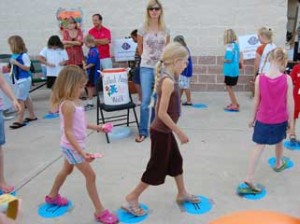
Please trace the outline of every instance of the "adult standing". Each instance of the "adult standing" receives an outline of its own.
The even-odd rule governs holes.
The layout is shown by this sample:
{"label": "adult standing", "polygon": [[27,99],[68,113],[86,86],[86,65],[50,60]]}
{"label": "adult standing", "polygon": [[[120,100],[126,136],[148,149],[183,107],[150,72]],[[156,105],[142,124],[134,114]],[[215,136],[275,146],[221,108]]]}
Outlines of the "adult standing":
{"label": "adult standing", "polygon": [[142,99],[140,115],[140,119],[139,134],[134,141],[139,142],[143,142],[148,135],[149,111],[149,107],[151,99],[151,95],[154,81],[154,69],[155,65],[160,59],[162,52],[164,48],[170,41],[170,34],[169,29],[165,26],[164,22],[163,13],[163,8],[161,2],[158,0],[149,0],[147,5],[144,25],[138,29],[138,51],[141,56],[140,73],[140,79],[142,94]]}
{"label": "adult standing", "polygon": [[69,59],[68,64],[71,65],[71,64],[76,65],[82,67],[82,63],[84,59],[84,56],[82,48],[83,42],[83,34],[81,30],[78,26],[78,24],[76,20],[72,17],[71,16],[68,20],[68,29],[65,29],[63,33],[63,42],[65,49],[67,52]]}
{"label": "adult standing", "polygon": [[96,46],[98,49],[100,57],[100,64],[102,69],[112,68],[112,62],[110,54],[110,53],[111,34],[110,30],[102,25],[103,17],[99,14],[94,14],[92,17],[94,27],[93,28],[89,30],[89,34],[94,37]]}

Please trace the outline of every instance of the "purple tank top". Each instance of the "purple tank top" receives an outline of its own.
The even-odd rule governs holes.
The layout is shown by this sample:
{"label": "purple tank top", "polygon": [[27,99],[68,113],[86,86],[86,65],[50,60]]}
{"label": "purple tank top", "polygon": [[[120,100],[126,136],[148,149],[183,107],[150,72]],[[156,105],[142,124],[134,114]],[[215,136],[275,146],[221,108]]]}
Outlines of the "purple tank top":
{"label": "purple tank top", "polygon": [[284,122],[288,120],[287,99],[287,92],[288,88],[287,81],[287,75],[283,74],[275,78],[270,78],[262,74],[259,78],[260,104],[259,102],[258,110],[256,116],[256,120],[266,124],[276,124]]}

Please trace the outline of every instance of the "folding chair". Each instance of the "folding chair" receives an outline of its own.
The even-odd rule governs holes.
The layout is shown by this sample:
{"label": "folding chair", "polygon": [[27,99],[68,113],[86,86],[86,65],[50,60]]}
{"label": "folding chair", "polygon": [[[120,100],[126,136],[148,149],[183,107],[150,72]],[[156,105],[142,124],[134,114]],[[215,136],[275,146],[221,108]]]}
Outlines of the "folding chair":
{"label": "folding chair", "polygon": [[[108,105],[101,101],[102,95],[102,80],[101,80],[97,83],[96,87],[97,95],[97,124],[104,124],[110,122],[112,122],[114,126],[127,125],[128,127],[130,123],[136,123],[138,129],[139,125],[135,108],[136,106],[134,102],[133,104],[131,93],[128,88],[130,101],[128,103],[119,105]],[[130,119],[130,110],[133,110],[134,120]],[[106,132],[106,137],[107,143],[111,143],[108,135]],[[106,116],[111,112],[118,112],[116,113],[115,114],[111,116]]]}
{"label": "folding chair", "polygon": [[[46,85],[46,77],[44,77],[40,61],[38,60],[31,60],[32,68],[33,71],[31,71],[32,73],[32,89],[31,87],[30,92],[32,92]],[[38,85],[34,85],[37,84],[38,82]]]}

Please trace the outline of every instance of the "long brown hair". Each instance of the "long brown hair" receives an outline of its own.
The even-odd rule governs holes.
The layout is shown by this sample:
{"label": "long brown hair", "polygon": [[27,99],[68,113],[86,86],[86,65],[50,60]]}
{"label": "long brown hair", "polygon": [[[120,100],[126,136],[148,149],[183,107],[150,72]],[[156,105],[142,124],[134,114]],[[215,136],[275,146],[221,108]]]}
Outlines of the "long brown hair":
{"label": "long brown hair", "polygon": [[27,52],[27,49],[25,43],[22,38],[18,35],[13,35],[8,38],[8,42],[10,46],[10,48],[12,52],[12,53],[17,54],[23,53]]}

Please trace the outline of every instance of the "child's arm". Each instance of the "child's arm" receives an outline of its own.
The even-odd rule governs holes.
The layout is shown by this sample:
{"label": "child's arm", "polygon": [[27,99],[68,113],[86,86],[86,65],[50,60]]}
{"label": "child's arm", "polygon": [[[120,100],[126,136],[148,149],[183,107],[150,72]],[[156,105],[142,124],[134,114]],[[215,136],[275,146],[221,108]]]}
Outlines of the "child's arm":
{"label": "child's arm", "polygon": [[184,144],[188,142],[189,140],[185,133],[175,124],[167,112],[168,107],[170,98],[172,93],[174,90],[174,85],[173,81],[168,78],[167,78],[163,80],[162,85],[162,91],[160,103],[158,112],[158,116],[164,124],[168,126],[178,137],[180,140],[181,144]]}
{"label": "child's arm", "polygon": [[14,94],[11,88],[8,83],[7,83],[3,77],[3,75],[4,74],[0,73],[0,88],[11,100],[13,105],[17,111],[20,111],[21,107]]}
{"label": "child's arm", "polygon": [[287,106],[289,119],[288,122],[289,127],[294,134],[295,129],[294,124],[294,106],[293,89],[293,85],[292,80],[290,76],[287,76],[288,91],[287,92]]}
{"label": "child's arm", "polygon": [[30,67],[31,66],[27,66],[20,63],[16,60],[14,59],[10,59],[10,63],[19,67],[23,70],[28,71],[29,71]]}
{"label": "child's arm", "polygon": [[255,89],[253,101],[253,108],[252,117],[249,123],[249,127],[253,127],[254,124],[256,120],[256,116],[257,112],[260,99],[259,84],[259,80],[260,76],[258,75],[255,81],[254,87]]}
{"label": "child's arm", "polygon": [[85,160],[90,161],[91,161],[91,159],[88,153],[84,152],[81,147],[76,140],[73,134],[73,114],[75,109],[74,104],[70,101],[64,101],[66,102],[62,105],[61,110],[64,120],[64,130],[63,130],[67,139],[69,142],[73,147]]}
{"label": "child's arm", "polygon": [[51,67],[55,67],[55,65],[47,62],[46,58],[42,56],[38,56],[38,60],[42,63],[40,64],[45,64],[47,66]]}
{"label": "child's arm", "polygon": [[261,57],[261,55],[257,53],[256,54],[256,55],[254,63],[254,73],[253,76],[255,80],[255,78],[259,68],[259,64]]}
{"label": "child's arm", "polygon": [[89,65],[84,65],[83,68],[84,69],[86,70],[95,66],[95,64],[91,63],[87,64]]}
{"label": "child's arm", "polygon": [[140,35],[138,35],[137,38],[137,47],[139,56],[141,56],[143,52],[143,37]]}
{"label": "child's arm", "polygon": [[100,131],[103,132],[103,128],[102,125],[88,124],[87,125],[87,129],[89,129],[100,132]]}

